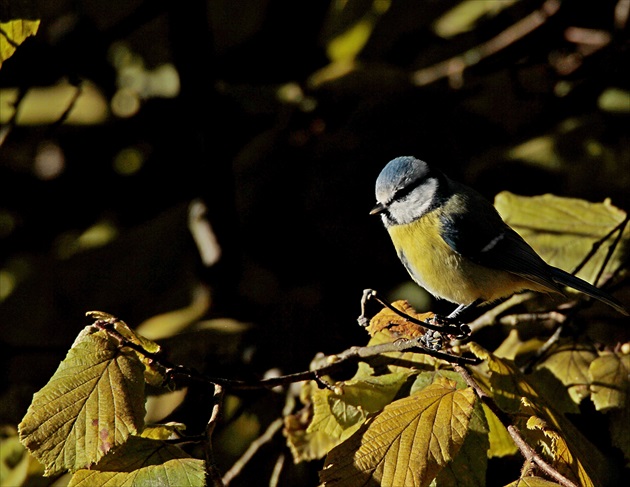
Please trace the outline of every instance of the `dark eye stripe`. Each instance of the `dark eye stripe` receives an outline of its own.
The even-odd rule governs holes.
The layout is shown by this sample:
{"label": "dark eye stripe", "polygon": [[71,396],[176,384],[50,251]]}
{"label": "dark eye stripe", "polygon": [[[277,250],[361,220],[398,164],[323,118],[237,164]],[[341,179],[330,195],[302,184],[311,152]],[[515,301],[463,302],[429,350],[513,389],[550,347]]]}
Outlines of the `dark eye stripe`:
{"label": "dark eye stripe", "polygon": [[424,174],[423,176],[415,180],[411,181],[403,187],[396,191],[392,197],[391,201],[401,200],[407,196],[412,192],[418,187],[426,182],[431,176],[430,174]]}

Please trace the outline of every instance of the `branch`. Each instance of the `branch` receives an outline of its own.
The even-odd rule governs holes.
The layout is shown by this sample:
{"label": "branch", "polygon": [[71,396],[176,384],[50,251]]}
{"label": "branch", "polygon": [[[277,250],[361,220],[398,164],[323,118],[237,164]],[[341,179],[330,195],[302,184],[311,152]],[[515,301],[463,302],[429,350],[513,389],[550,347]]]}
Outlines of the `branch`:
{"label": "branch", "polygon": [[[315,380],[321,383],[320,376],[330,374],[345,367],[347,362],[356,362],[382,355],[386,353],[412,351],[429,355],[446,361],[450,363],[463,365],[479,363],[478,359],[457,356],[427,348],[422,341],[423,337],[400,339],[394,342],[362,347],[352,347],[338,354],[325,357],[318,366],[311,370],[255,381],[246,381],[212,377],[208,376],[190,368],[174,364],[166,359],[161,353],[153,353],[146,350],[140,345],[131,341],[119,333],[114,327],[115,323],[121,321],[114,317],[104,319],[97,319],[92,325],[106,332],[116,339],[122,347],[130,348],[149,359],[158,367],[162,368],[168,379],[175,381],[179,378],[183,380],[203,383],[215,386],[221,386],[227,389],[241,390],[267,389],[307,380]],[[100,312],[89,312],[93,314],[98,313],[105,314]]]}
{"label": "branch", "polygon": [[205,457],[206,476],[209,484],[215,487],[225,487],[221,477],[220,472],[215,463],[212,446],[212,435],[218,420],[222,403],[223,402],[224,390],[222,386],[215,384],[213,398],[213,405],[210,417],[207,424],[205,433],[206,437],[206,441],[203,442]]}
{"label": "branch", "polygon": [[272,422],[261,436],[252,442],[244,453],[225,474],[222,479],[225,486],[227,487],[232,480],[236,477],[255,454],[263,445],[271,441],[273,437],[282,427],[284,423],[282,418],[278,418]]}
{"label": "branch", "polygon": [[412,74],[412,83],[417,86],[424,86],[446,77],[450,79],[452,85],[461,86],[461,78],[464,70],[477,64],[482,60],[499,52],[515,42],[523,38],[544,24],[547,20],[558,12],[561,4],[559,0],[546,0],[541,7],[509,27],[491,39],[459,55],[426,68],[419,70]]}

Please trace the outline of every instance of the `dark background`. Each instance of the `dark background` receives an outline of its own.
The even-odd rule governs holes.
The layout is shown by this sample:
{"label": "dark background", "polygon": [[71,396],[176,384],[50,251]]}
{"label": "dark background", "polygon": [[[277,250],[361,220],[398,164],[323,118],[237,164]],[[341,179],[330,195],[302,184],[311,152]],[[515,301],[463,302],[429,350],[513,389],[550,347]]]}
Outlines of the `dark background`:
{"label": "dark background", "polygon": [[[551,193],[600,201],[609,196],[617,207],[629,208],[629,101],[622,99],[612,110],[602,102],[602,94],[613,88],[628,90],[627,26],[617,1],[567,2],[539,28],[464,71],[462,80],[443,78],[425,86],[413,86],[411,73],[477,47],[538,9],[544,2],[524,0],[472,22],[470,29],[447,40],[435,34],[433,24],[460,1],[393,0],[384,13],[376,8],[389,3],[352,0],[346,2],[253,0],[241,2],[195,0],[183,3],[159,1],[57,1],[11,3],[14,9],[33,7],[33,17],[42,19],[38,35],[27,40],[0,69],[0,88],[51,86],[63,78],[77,84],[90,80],[109,101],[117,90],[117,74],[106,54],[114,42],[125,41],[149,69],[171,62],[179,74],[181,89],[177,97],[146,99],[133,117],[110,116],[97,125],[55,124],[13,126],[0,149],[1,268],[15,278],[16,286],[0,304],[0,422],[18,424],[35,392],[47,382],[81,328],[89,324],[85,311],[108,311],[134,326],[149,318],[188,305],[193,290],[202,283],[211,291],[212,303],[202,318],[228,317],[250,324],[247,333],[184,333],[163,342],[172,360],[221,377],[255,378],[276,367],[285,373],[305,370],[316,352],[333,353],[367,341],[356,321],[362,289],[372,287],[396,299],[409,293],[395,290],[408,279],[378,219],[370,217],[375,177],[389,159],[414,154],[478,189],[490,199],[502,189],[525,195]],[[321,70],[331,63],[326,51],[332,40],[362,19],[371,21],[370,36],[347,73],[322,81]],[[222,259],[216,266],[204,267],[187,227],[187,207],[193,199],[202,199],[222,249]],[[117,237],[107,244],[60,257],[60,246],[103,219],[116,228]],[[62,151],[65,165],[57,177],[45,180],[35,174],[34,161],[42,143],[53,143]],[[200,429],[207,419],[206,392],[192,390],[193,401],[176,418]],[[113,161],[122,150],[132,147],[144,156],[142,167],[130,176],[114,171]],[[566,32],[575,26],[608,35],[603,45],[574,42]],[[245,395],[245,403],[277,418],[279,409],[270,409],[263,394]],[[279,94],[291,82],[304,99],[283,100]],[[229,468],[234,457],[218,452],[221,469]],[[537,151],[513,151],[532,139]],[[287,475],[297,479],[310,467],[301,466]],[[445,303],[433,303],[432,310],[449,310]]]}

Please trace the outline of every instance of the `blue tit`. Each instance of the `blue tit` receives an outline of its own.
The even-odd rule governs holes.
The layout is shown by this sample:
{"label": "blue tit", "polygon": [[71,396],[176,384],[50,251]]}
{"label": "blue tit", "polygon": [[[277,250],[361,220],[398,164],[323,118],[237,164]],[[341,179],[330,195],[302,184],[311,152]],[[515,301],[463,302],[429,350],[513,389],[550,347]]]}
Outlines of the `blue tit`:
{"label": "blue tit", "polygon": [[525,290],[563,293],[563,286],[568,286],[599,300],[628,316],[627,311],[619,301],[602,290],[562,270],[549,265],[511,228],[504,222],[492,204],[473,189],[455,181],[417,158],[408,156],[395,158],[387,164],[377,178],[375,191],[377,203],[370,215],[379,214],[391,238],[399,258],[415,282],[436,297],[460,305],[448,316],[453,319],[467,309],[482,303],[492,302]]}

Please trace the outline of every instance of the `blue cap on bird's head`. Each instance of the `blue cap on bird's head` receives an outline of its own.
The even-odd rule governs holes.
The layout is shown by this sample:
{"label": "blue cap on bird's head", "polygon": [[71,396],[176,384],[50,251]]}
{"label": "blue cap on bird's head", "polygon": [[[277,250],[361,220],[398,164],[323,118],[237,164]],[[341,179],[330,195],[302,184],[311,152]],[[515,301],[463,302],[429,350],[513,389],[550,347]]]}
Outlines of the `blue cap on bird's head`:
{"label": "blue cap on bird's head", "polygon": [[431,170],[427,163],[412,156],[401,156],[392,160],[383,168],[376,181],[375,192],[377,201],[386,205],[393,199],[397,192],[406,187],[409,187],[418,183],[430,175]]}
{"label": "blue cap on bird's head", "polygon": [[376,181],[376,193],[377,199],[382,201],[382,195],[378,193],[391,192],[394,188],[398,189],[409,185],[409,184],[425,178],[429,175],[430,171],[428,164],[423,161],[411,156],[402,156],[392,160],[383,168]]}

